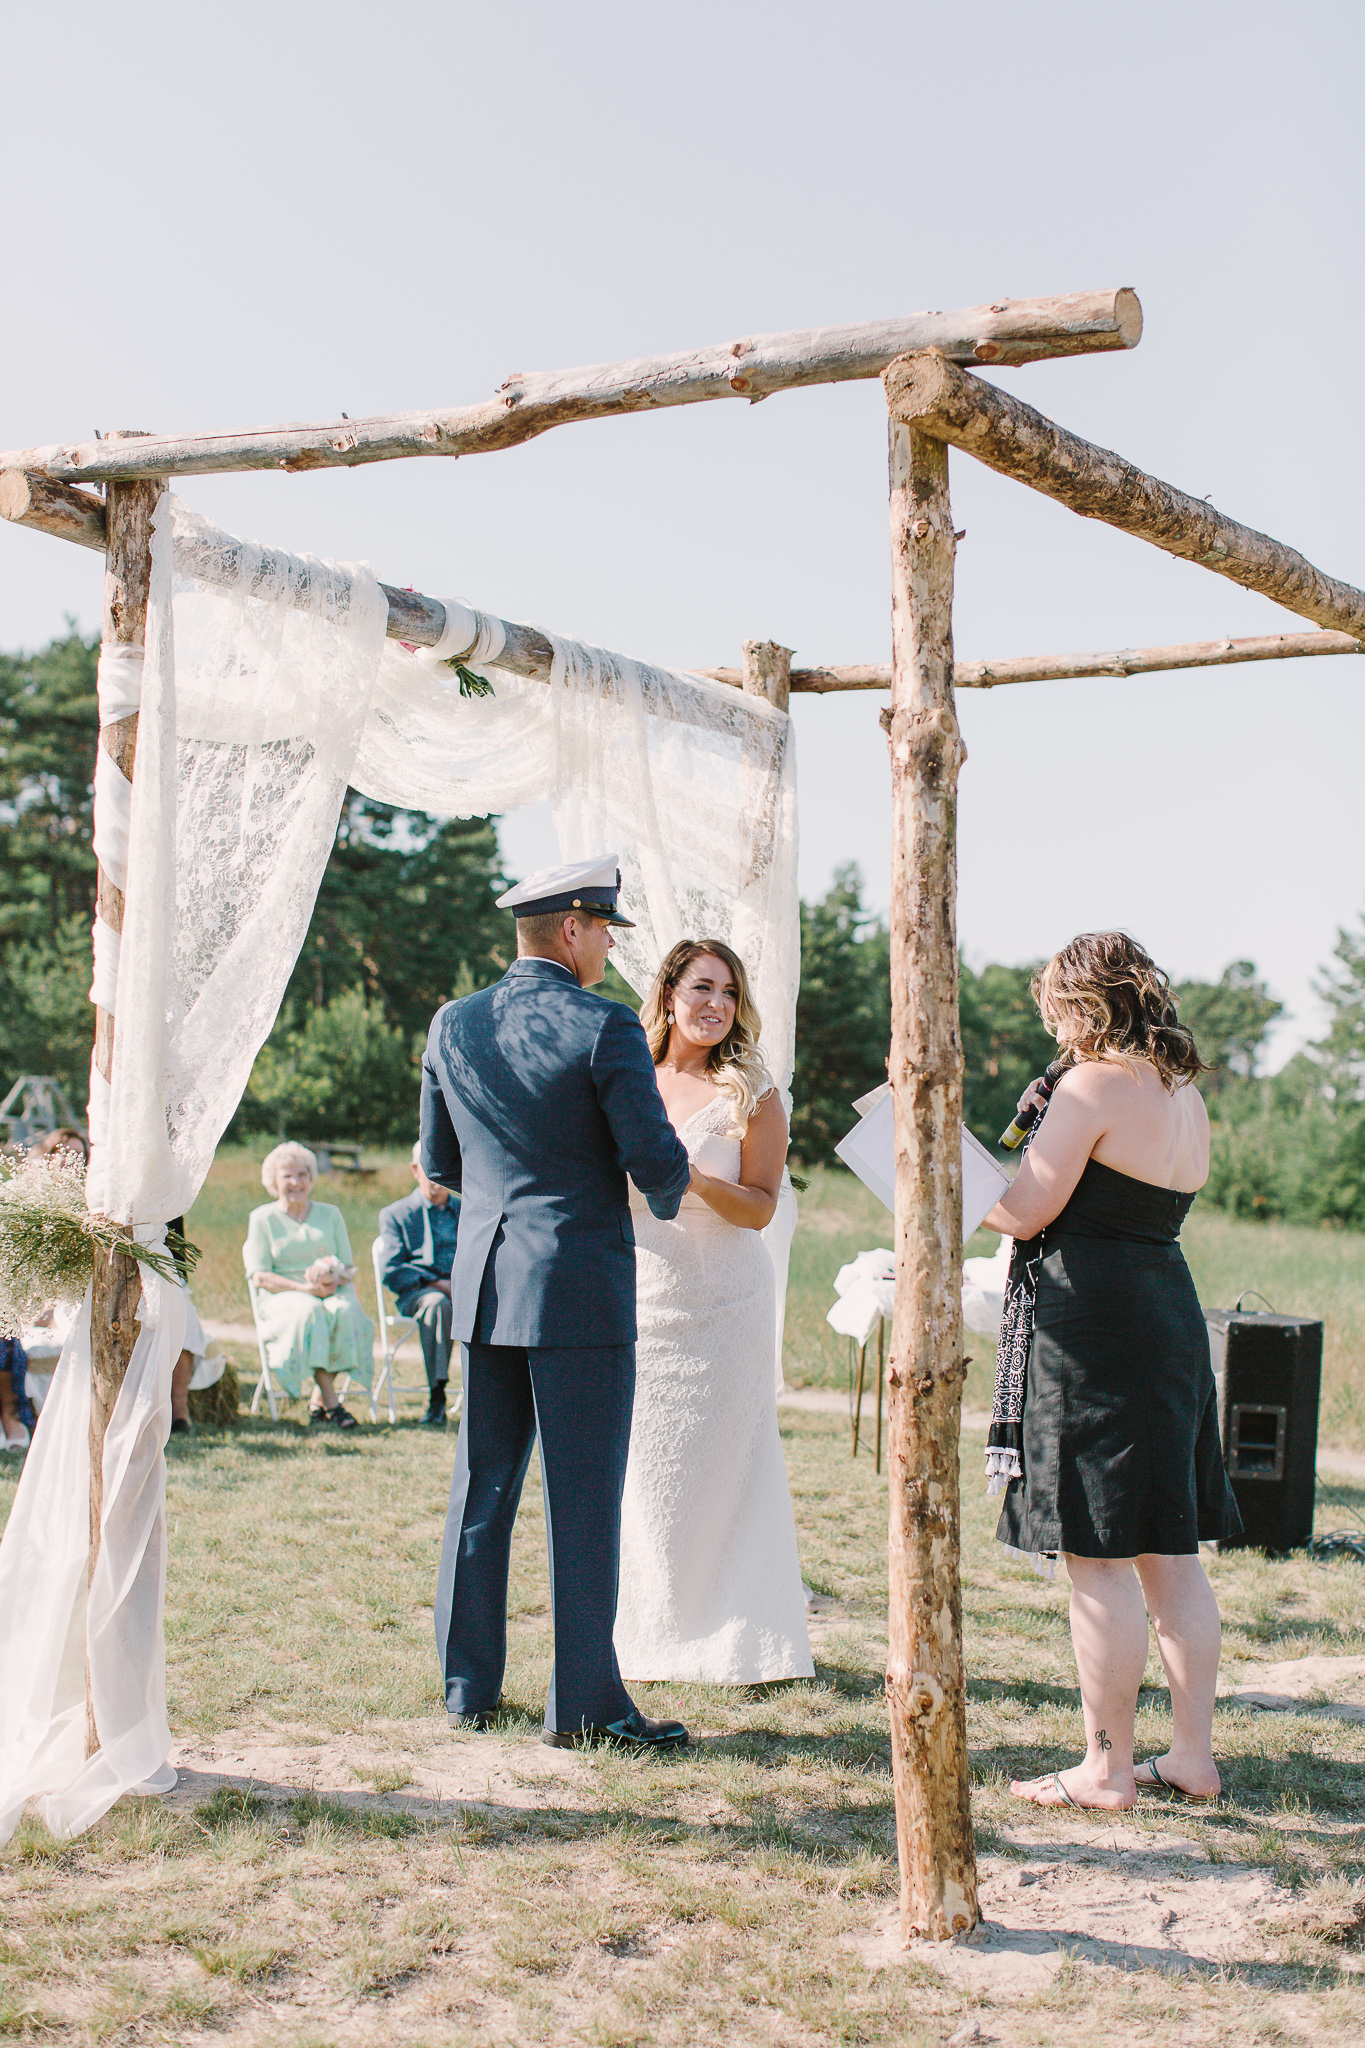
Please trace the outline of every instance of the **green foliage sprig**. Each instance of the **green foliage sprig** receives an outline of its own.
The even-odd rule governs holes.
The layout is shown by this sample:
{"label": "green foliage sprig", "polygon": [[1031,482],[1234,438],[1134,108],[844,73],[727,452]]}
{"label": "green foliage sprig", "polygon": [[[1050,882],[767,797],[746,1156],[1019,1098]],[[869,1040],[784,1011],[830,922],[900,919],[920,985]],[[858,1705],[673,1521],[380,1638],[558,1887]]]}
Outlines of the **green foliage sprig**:
{"label": "green foliage sprig", "polygon": [[120,1248],[164,1278],[173,1281],[192,1270],[200,1252],[177,1232],[168,1232],[165,1246],[149,1246],[137,1242],[130,1227],[86,1208],[84,1167],[66,1152],[48,1156],[22,1153],[0,1162],[0,1334],[15,1336],[40,1309],[56,1301],[81,1302],[92,1279],[97,1248],[108,1254]]}
{"label": "green foliage sprig", "polygon": [[457,659],[447,664],[454,672],[458,679],[460,696],[467,698],[494,696],[494,691],[490,682]]}

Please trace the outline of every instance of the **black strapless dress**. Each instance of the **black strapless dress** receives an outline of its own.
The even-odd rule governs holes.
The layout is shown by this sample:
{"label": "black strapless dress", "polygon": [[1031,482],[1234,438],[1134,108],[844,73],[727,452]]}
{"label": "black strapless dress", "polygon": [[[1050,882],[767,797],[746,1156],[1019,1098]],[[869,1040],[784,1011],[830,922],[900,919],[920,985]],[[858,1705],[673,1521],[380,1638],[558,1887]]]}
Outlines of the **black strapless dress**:
{"label": "black strapless dress", "polygon": [[1234,1538],[1242,1525],[1222,1460],[1207,1328],[1177,1236],[1195,1197],[1138,1180],[1091,1159],[1064,1210],[1046,1227],[1022,1415],[1022,1477],[1011,1481],[1004,1498],[997,1539],[1021,1550],[1113,1559],[1194,1553],[1201,1540]]}

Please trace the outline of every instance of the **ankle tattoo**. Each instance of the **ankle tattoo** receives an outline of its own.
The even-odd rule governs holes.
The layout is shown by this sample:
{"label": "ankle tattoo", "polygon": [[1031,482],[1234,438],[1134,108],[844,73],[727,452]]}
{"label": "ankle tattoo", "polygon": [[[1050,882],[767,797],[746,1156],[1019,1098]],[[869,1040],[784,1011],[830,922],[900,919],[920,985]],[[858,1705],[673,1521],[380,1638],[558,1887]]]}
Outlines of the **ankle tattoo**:
{"label": "ankle tattoo", "polygon": [[1096,1747],[1102,1751],[1109,1751],[1114,1746],[1103,1728],[1096,1731],[1094,1739]]}

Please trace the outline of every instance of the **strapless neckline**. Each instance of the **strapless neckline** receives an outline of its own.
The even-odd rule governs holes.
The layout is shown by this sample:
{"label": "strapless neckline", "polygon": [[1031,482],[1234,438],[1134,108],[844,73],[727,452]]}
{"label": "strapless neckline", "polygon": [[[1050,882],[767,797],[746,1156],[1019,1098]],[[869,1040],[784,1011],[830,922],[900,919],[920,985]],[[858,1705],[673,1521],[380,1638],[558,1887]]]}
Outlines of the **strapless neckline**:
{"label": "strapless neckline", "polygon": [[1184,1190],[1158,1183],[1151,1182],[1142,1177],[1125,1173],[1102,1162],[1092,1156],[1086,1163],[1087,1167],[1093,1166],[1124,1181],[1130,1182],[1139,1187],[1150,1189],[1162,1194],[1195,1196],[1200,1189]]}
{"label": "strapless neckline", "polygon": [[1072,1194],[1058,1216],[1045,1227],[1045,1242],[1052,1243],[1065,1236],[1104,1237],[1151,1243],[1173,1244],[1198,1192],[1167,1189],[1109,1167],[1093,1158],[1088,1160]]}

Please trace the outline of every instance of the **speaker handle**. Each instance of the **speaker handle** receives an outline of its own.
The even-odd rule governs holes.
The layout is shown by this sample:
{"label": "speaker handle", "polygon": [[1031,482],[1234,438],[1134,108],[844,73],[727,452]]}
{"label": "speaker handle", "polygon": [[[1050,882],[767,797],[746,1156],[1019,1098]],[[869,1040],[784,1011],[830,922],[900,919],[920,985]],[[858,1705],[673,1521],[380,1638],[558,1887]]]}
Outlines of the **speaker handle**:
{"label": "speaker handle", "polygon": [[1260,1299],[1264,1304],[1266,1310],[1272,1314],[1277,1313],[1264,1295],[1254,1288],[1246,1288],[1238,1297],[1233,1313],[1240,1313],[1245,1299],[1250,1296]]}

